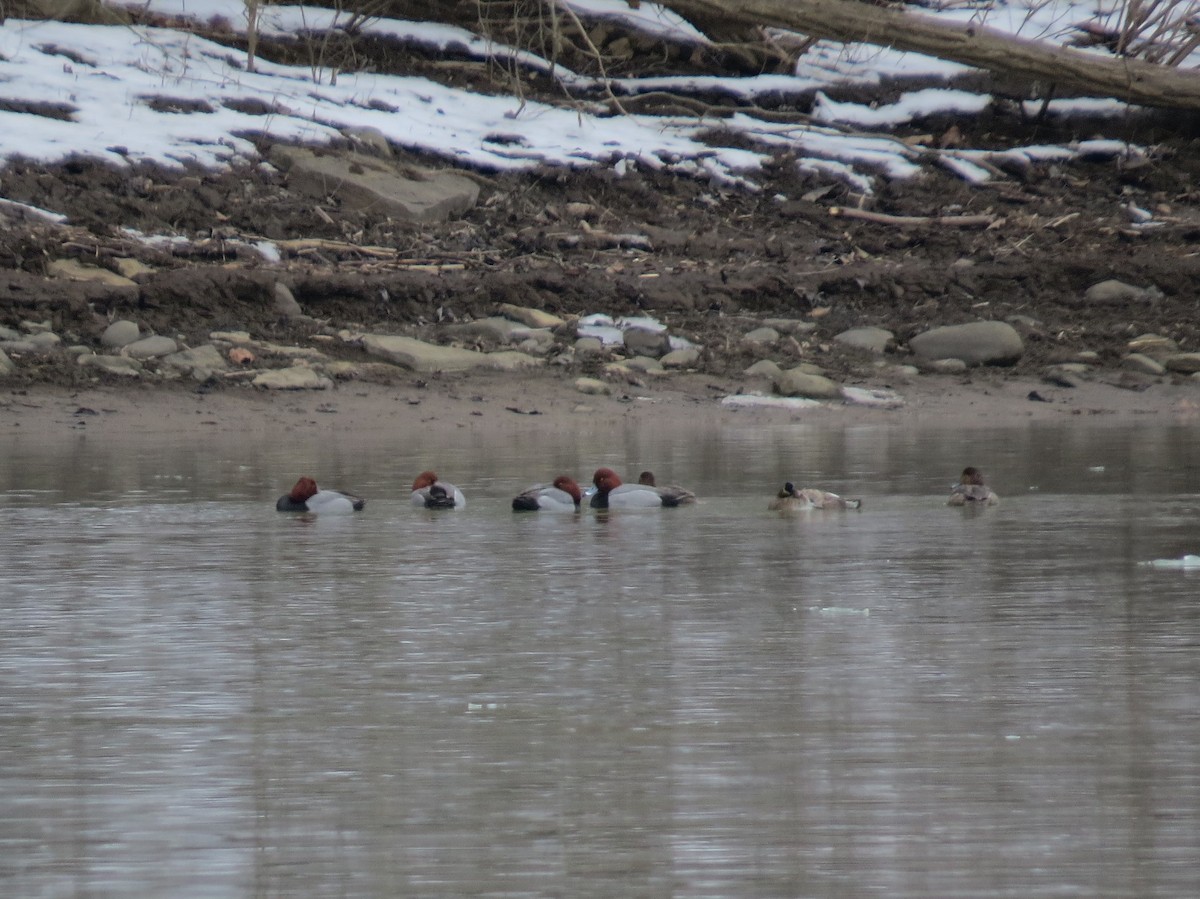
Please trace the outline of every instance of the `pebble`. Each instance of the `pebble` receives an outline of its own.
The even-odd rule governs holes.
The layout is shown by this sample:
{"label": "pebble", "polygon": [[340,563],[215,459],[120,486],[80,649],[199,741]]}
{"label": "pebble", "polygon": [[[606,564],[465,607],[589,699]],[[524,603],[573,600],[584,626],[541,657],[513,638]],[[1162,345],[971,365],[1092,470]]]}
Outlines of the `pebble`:
{"label": "pebble", "polygon": [[11,374],[16,371],[16,366],[2,349],[0,349],[0,376]]}
{"label": "pebble", "polygon": [[21,334],[19,332],[7,327],[0,326],[0,341],[6,341],[17,340],[21,338]]}
{"label": "pebble", "polygon": [[954,358],[945,358],[925,362],[919,367],[928,373],[939,374],[958,374],[967,371],[968,367],[967,363],[960,359]]}
{"label": "pebble", "polygon": [[576,390],[587,395],[609,395],[613,392],[611,386],[606,382],[593,378],[583,377],[577,379],[574,383]]}
{"label": "pebble", "polygon": [[227,370],[228,366],[220,351],[210,343],[202,346],[181,351],[162,358],[163,363],[201,381],[206,380],[215,373]]}
{"label": "pebble", "polygon": [[763,377],[774,381],[782,372],[780,366],[771,360],[763,359],[751,365],[744,370],[744,375],[751,377]]}
{"label": "pebble", "polygon": [[39,351],[45,351],[59,346],[62,342],[60,337],[51,331],[39,331],[31,335],[27,340],[30,343]]}
{"label": "pebble", "polygon": [[766,346],[776,344],[780,338],[780,332],[771,327],[759,327],[745,334],[741,339],[743,345],[756,346]]}
{"label": "pebble", "polygon": [[109,325],[102,334],[100,341],[103,346],[113,348],[121,348],[138,340],[141,336],[139,328],[135,322],[127,320],[116,320]]}
{"label": "pebble", "polygon": [[123,352],[135,359],[146,359],[169,355],[178,351],[178,346],[174,339],[163,336],[151,336],[139,340],[125,346]]}
{"label": "pebble", "polygon": [[817,399],[836,399],[842,396],[840,385],[821,375],[811,374],[798,368],[781,372],[775,380],[776,391],[783,396]]}
{"label": "pebble", "polygon": [[655,331],[639,327],[631,327],[624,331],[623,340],[626,351],[633,356],[648,356],[657,359],[671,351],[671,345],[669,336],[666,331]]}
{"label": "pebble", "polygon": [[1162,298],[1162,292],[1154,286],[1143,288],[1114,279],[1109,279],[1092,285],[1085,291],[1084,299],[1091,304],[1104,305],[1119,305],[1131,303],[1151,302]]}
{"label": "pebble", "polygon": [[601,339],[594,337],[582,337],[577,339],[574,345],[575,354],[581,359],[592,357],[601,356],[606,353],[605,345]]}
{"label": "pebble", "polygon": [[894,343],[894,334],[888,330],[872,326],[867,326],[844,331],[834,336],[834,340],[844,345],[880,354],[884,353],[890,345]]}
{"label": "pebble", "polygon": [[271,390],[324,390],[333,386],[333,382],[313,369],[306,366],[294,366],[290,367],[262,372],[251,381],[253,386]]}
{"label": "pebble", "polygon": [[1179,349],[1177,342],[1169,337],[1156,334],[1143,334],[1127,343],[1127,349],[1132,353],[1141,354],[1160,361],[1165,356],[1177,353]]}
{"label": "pebble", "polygon": [[85,367],[96,368],[111,374],[129,377],[137,377],[141,375],[143,370],[140,362],[127,356],[118,356],[95,354],[78,356],[78,364]]}
{"label": "pebble", "polygon": [[659,360],[662,366],[667,369],[683,369],[695,367],[700,359],[700,352],[694,348],[685,348],[683,349],[673,350],[665,355]]}
{"label": "pebble", "polygon": [[764,326],[772,328],[781,333],[793,335],[810,333],[816,329],[816,323],[811,321],[783,318],[769,318],[762,321]]}
{"label": "pebble", "polygon": [[531,328],[540,329],[553,329],[561,326],[565,323],[564,319],[541,310],[505,303],[499,305],[499,313]]}
{"label": "pebble", "polygon": [[1163,366],[1169,371],[1184,374],[1192,374],[1200,372],[1200,353],[1181,353],[1168,356],[1162,360]]}
{"label": "pebble", "polygon": [[1166,370],[1162,364],[1149,356],[1141,353],[1130,353],[1122,359],[1121,363],[1124,368],[1132,371],[1159,376],[1165,374]]}

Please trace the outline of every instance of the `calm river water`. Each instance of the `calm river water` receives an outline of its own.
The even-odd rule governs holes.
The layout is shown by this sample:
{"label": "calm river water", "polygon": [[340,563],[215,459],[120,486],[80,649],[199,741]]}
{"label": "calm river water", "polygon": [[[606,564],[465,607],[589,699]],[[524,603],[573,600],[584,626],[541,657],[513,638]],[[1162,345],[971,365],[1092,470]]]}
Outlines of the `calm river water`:
{"label": "calm river water", "polygon": [[[1138,562],[1200,552],[1200,427],[1041,426],[955,432],[922,427],[781,426],[555,436],[530,419],[529,434],[500,446],[469,430],[450,446],[414,434],[371,444],[325,431],[271,443],[226,438],[117,447],[74,433],[48,447],[0,437],[0,602],[0,895],[18,897],[709,896],[713,897],[1190,896],[1200,887],[1200,573],[1147,569]],[[507,501],[523,487],[565,471],[584,478],[603,463],[630,477],[645,467],[703,497],[695,507],[651,513],[514,516]],[[370,497],[364,514],[313,520],[275,513],[272,503],[302,473]],[[862,512],[778,518],[764,506],[785,478],[864,497]],[[470,500],[465,512],[433,514],[408,507],[406,484],[426,466],[460,485]],[[983,467],[1005,502],[978,515],[943,506],[947,490],[965,463]]]}

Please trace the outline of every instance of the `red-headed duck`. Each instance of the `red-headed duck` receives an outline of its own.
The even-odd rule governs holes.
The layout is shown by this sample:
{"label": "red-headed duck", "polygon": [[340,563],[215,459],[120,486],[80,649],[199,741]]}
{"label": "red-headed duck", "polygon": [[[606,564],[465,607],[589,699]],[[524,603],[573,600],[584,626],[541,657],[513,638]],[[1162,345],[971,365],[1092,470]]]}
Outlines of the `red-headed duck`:
{"label": "red-headed duck", "polygon": [[365,503],[364,499],[351,494],[333,490],[321,490],[314,479],[307,477],[301,477],[289,493],[279,498],[276,505],[277,511],[298,512],[308,512],[322,514],[337,514],[363,510]]}
{"label": "red-headed duck", "polygon": [[974,467],[968,466],[963,471],[957,484],[953,485],[951,494],[947,504],[951,506],[961,506],[976,505],[991,506],[999,503],[999,497],[985,484],[982,472]]}
{"label": "red-headed duck", "polygon": [[559,475],[551,485],[541,484],[528,488],[512,500],[513,511],[579,511],[582,500],[582,493],[576,481],[566,475]]}
{"label": "red-headed duck", "polygon": [[846,499],[837,494],[815,488],[805,488],[797,489],[792,482],[787,482],[768,506],[769,511],[788,512],[798,512],[818,510],[835,510],[860,509],[861,499]]}
{"label": "red-headed duck", "polygon": [[643,508],[672,507],[695,502],[696,498],[694,494],[680,487],[659,487],[647,484],[624,484],[616,473],[608,468],[600,468],[594,473],[593,481],[596,491],[591,497],[590,504],[593,508],[603,509],[610,508]]}
{"label": "red-headed duck", "polygon": [[432,509],[464,509],[466,503],[465,498],[461,491],[452,484],[440,481],[436,473],[428,470],[418,475],[412,486],[412,505]]}

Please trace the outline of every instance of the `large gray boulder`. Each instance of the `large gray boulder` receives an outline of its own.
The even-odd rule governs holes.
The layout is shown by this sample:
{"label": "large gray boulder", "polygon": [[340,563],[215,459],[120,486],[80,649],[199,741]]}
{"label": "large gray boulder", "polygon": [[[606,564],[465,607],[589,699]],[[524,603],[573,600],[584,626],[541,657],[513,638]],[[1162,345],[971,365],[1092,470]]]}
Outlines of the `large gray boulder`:
{"label": "large gray boulder", "polygon": [[982,321],[967,324],[937,327],[916,336],[909,341],[910,349],[920,362],[929,362],[945,359],[958,359],[970,366],[987,364],[996,365],[1014,364],[1023,355],[1024,349],[1020,335],[1010,324],[997,321]]}

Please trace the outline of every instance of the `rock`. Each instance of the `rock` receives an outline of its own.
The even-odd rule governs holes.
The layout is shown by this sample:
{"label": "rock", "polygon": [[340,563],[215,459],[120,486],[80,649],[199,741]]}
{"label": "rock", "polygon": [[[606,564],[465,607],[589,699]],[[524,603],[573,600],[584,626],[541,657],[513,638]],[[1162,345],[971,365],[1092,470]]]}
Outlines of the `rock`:
{"label": "rock", "polygon": [[1113,279],[1109,279],[1092,285],[1084,292],[1084,301],[1094,305],[1122,305],[1132,303],[1141,303],[1152,302],[1162,298],[1162,292],[1155,287],[1142,288]]}
{"label": "rock", "polygon": [[175,353],[162,358],[163,363],[186,374],[190,375],[197,380],[205,380],[215,373],[226,371],[228,367],[219,349],[210,344]]}
{"label": "rock", "polygon": [[960,359],[954,358],[944,358],[921,363],[920,369],[928,373],[937,374],[959,374],[967,371],[968,367],[967,363]]}
{"label": "rock", "polygon": [[1149,356],[1139,353],[1130,353],[1121,360],[1122,367],[1133,371],[1158,376],[1165,374],[1166,370],[1162,364]]}
{"label": "rock", "polygon": [[274,310],[286,319],[302,318],[306,316],[289,287],[281,282],[276,282],[273,289],[274,305]]}
{"label": "rock", "polygon": [[997,365],[1014,363],[1023,355],[1024,349],[1022,340],[1016,330],[1006,322],[990,321],[982,321],[966,324],[938,327],[913,337],[908,343],[918,361],[931,361],[944,359],[958,359],[969,365],[992,364]]}
{"label": "rock", "polygon": [[217,342],[225,342],[237,345],[248,345],[254,341],[249,332],[243,331],[214,331],[209,334],[210,340]]}
{"label": "rock", "polygon": [[890,344],[894,343],[894,334],[886,329],[870,326],[845,330],[834,336],[834,340],[844,345],[880,354],[884,353]]}
{"label": "rock", "polygon": [[287,172],[289,188],[317,199],[333,196],[347,209],[369,212],[415,223],[441,222],[471,209],[477,201],[480,188],[475,181],[455,173],[407,165],[402,168],[389,161],[357,153],[318,152],[300,147],[276,145],[270,153],[270,161]]}
{"label": "rock", "polygon": [[577,391],[589,395],[609,395],[613,392],[611,386],[605,382],[594,378],[581,377],[576,380],[574,385]]}
{"label": "rock", "polygon": [[384,158],[390,158],[394,155],[391,146],[384,133],[379,129],[369,126],[352,126],[342,129],[342,134],[353,143],[366,148],[374,155]]}
{"label": "rock", "polygon": [[[1078,388],[1085,380],[1078,371],[1074,370],[1068,365],[1052,365],[1046,367],[1042,372],[1042,380],[1052,385],[1067,388]],[[1081,366],[1086,371],[1087,367]]]}
{"label": "rock", "polygon": [[754,329],[742,336],[741,341],[743,345],[768,346],[775,344],[780,338],[780,334],[776,329],[766,326]]}
{"label": "rock", "polygon": [[773,381],[781,375],[782,370],[773,360],[761,360],[744,369],[744,375],[751,377],[763,377]]}
{"label": "rock", "polygon": [[103,346],[114,348],[121,348],[139,339],[141,335],[138,325],[134,322],[127,320],[116,320],[110,324],[102,334],[100,341]]}
{"label": "rock", "polygon": [[1081,364],[1085,366],[1096,366],[1101,364],[1102,359],[1099,353],[1094,351],[1080,351],[1072,357],[1075,363]]}
{"label": "rock", "polygon": [[562,318],[541,310],[525,307],[521,307],[508,303],[504,303],[499,305],[499,313],[531,328],[540,329],[553,329],[561,326],[566,323]]}
{"label": "rock", "polygon": [[694,348],[683,348],[685,349],[674,350],[661,357],[659,361],[664,369],[683,369],[695,367],[699,363],[700,357],[700,351]]}
{"label": "rock", "polygon": [[1163,366],[1169,371],[1189,375],[1200,371],[1200,353],[1180,353],[1168,356],[1162,360]]}
{"label": "rock", "polygon": [[31,340],[25,339],[20,339],[16,340],[8,340],[0,341],[0,349],[15,354],[30,354],[38,352],[38,348]]}
{"label": "rock", "polygon": [[1,348],[0,351],[0,376],[3,376],[11,374],[16,371],[16,366]]}
{"label": "rock", "polygon": [[781,333],[792,335],[809,333],[815,330],[816,322],[795,319],[777,318],[769,318],[762,322],[763,326],[772,328]]}
{"label": "rock", "polygon": [[59,346],[62,342],[60,337],[56,334],[50,331],[41,331],[31,335],[26,341],[33,345],[37,351],[42,352]]}
{"label": "rock", "polygon": [[601,339],[594,337],[582,337],[577,339],[574,345],[574,350],[577,356],[582,359],[590,357],[603,356],[606,352],[604,344]]}
{"label": "rock", "polygon": [[488,354],[452,347],[444,347],[402,336],[369,334],[362,337],[363,348],[370,354],[414,371],[425,373],[467,371],[479,368],[489,368],[509,371],[538,366],[542,361],[526,354],[511,351]]}
{"label": "rock", "polygon": [[47,320],[39,322],[30,320],[22,320],[19,325],[21,330],[27,334],[36,334],[48,332],[53,330],[51,321]]}
{"label": "rock", "polygon": [[812,374],[796,369],[780,372],[775,381],[776,392],[784,396],[817,399],[837,399],[842,397],[841,386],[824,376]]}
{"label": "rock", "polygon": [[633,327],[625,330],[623,336],[623,340],[627,353],[633,356],[648,356],[657,359],[671,351],[670,338],[666,331],[654,331],[644,328]]}
{"label": "rock", "polygon": [[145,359],[169,355],[178,351],[178,346],[173,339],[163,336],[151,336],[139,340],[127,345],[123,350],[126,354],[136,359]]}
{"label": "rock", "polygon": [[460,324],[449,325],[445,329],[446,333],[456,338],[469,341],[481,339],[493,343],[506,344],[513,340],[517,332],[524,334],[528,332],[528,328],[507,318],[497,316]]}
{"label": "rock", "polygon": [[124,257],[113,258],[113,262],[119,274],[130,280],[134,279],[139,275],[155,273],[156,269],[143,263],[137,259]]}
{"label": "rock", "polygon": [[645,356],[636,356],[626,360],[621,364],[629,370],[646,374],[665,374],[665,369],[661,362],[656,358]]}
{"label": "rock", "polygon": [[116,375],[132,377],[139,377],[142,372],[142,366],[137,360],[126,356],[118,356],[93,354],[78,357],[77,361],[79,365],[91,368],[97,368],[105,372]]}
{"label": "rock", "polygon": [[1177,342],[1171,338],[1155,334],[1143,334],[1127,343],[1127,348],[1131,353],[1144,355],[1160,361],[1167,356],[1177,353],[1179,350]]}
{"label": "rock", "polygon": [[306,366],[293,366],[286,368],[267,371],[258,374],[251,382],[253,386],[271,390],[324,390],[333,386],[333,382],[313,369]]}
{"label": "rock", "polygon": [[19,332],[4,326],[0,326],[0,341],[18,340],[22,338]]}
{"label": "rock", "polygon": [[77,281],[87,281],[100,283],[116,287],[127,287],[136,289],[138,285],[132,279],[100,267],[83,263],[73,259],[52,260],[47,266],[47,272],[51,277],[64,278]]}

